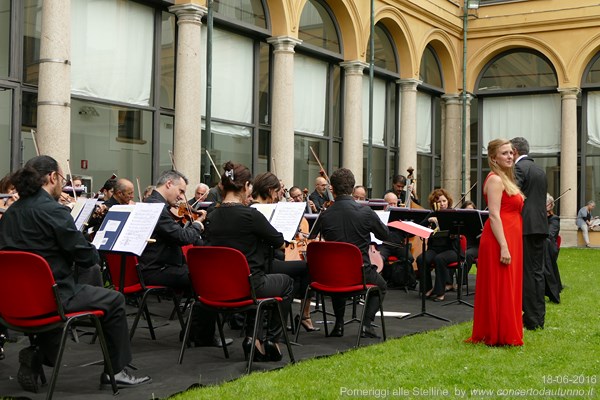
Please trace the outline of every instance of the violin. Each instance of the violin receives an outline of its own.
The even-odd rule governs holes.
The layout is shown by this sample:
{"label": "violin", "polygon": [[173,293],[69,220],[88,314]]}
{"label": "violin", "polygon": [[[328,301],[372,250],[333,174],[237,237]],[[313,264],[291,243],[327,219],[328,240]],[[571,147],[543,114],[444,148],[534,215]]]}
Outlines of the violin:
{"label": "violin", "polygon": [[204,219],[207,211],[201,210],[196,210],[190,207],[188,203],[185,201],[179,204],[175,209],[174,207],[171,209],[173,218],[179,222],[183,225],[199,220],[201,223]]}

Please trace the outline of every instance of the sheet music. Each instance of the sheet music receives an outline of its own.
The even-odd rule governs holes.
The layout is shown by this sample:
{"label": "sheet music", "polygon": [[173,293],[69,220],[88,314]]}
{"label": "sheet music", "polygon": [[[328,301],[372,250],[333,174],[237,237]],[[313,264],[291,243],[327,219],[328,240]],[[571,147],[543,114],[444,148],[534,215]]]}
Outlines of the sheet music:
{"label": "sheet music", "polygon": [[164,206],[162,203],[137,203],[134,207],[133,211],[125,223],[122,231],[112,249],[114,251],[129,252],[137,255],[141,255],[147,243],[147,241],[151,236]]}
{"label": "sheet music", "polygon": [[[379,210],[375,210],[375,212],[378,216],[384,225],[388,225],[389,218],[390,212],[388,211]],[[375,243],[378,245],[382,244],[383,242],[375,237],[375,236],[372,232],[370,233],[371,239],[371,243]]]}
{"label": "sheet music", "polygon": [[411,221],[392,221],[388,225],[414,235],[418,236],[422,238],[428,238],[434,230],[418,224]]}
{"label": "sheet music", "polygon": [[274,211],[278,203],[264,204],[259,203],[255,203],[250,206],[261,212],[266,218],[266,219],[270,221]]}
{"label": "sheet music", "polygon": [[304,215],[306,204],[298,202],[278,202],[276,205],[270,221],[272,225],[275,229],[283,234],[285,240],[289,242],[293,240],[298,230],[301,219]]}
{"label": "sheet music", "polygon": [[88,221],[92,214],[95,208],[97,203],[97,199],[78,198],[77,202],[71,214],[72,216],[77,207],[79,211],[75,219],[75,225],[78,230],[82,230],[84,224]]}

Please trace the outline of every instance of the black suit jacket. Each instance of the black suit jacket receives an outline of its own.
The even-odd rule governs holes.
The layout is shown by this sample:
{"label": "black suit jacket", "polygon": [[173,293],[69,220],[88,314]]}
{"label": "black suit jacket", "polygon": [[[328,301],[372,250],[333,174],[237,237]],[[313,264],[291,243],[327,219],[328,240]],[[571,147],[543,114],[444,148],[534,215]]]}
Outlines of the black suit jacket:
{"label": "black suit jacket", "polygon": [[517,184],[525,196],[525,200],[522,212],[523,220],[523,235],[530,235],[537,234],[548,235],[548,224],[546,208],[547,182],[545,173],[540,167],[536,165],[531,157],[526,156],[518,161],[515,166],[515,175]]}

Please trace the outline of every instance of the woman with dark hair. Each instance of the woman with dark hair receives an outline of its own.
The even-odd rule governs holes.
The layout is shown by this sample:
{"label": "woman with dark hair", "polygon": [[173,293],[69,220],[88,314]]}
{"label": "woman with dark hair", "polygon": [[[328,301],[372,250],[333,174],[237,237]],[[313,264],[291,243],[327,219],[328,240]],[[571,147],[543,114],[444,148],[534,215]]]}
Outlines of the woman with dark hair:
{"label": "woman with dark hair", "polygon": [[[302,299],[310,282],[306,261],[300,260],[293,260],[285,261],[285,252],[280,249],[273,249],[271,272],[285,274],[294,279],[294,288],[293,297]],[[255,203],[266,204],[276,203],[281,199],[282,191],[281,181],[275,175],[270,172],[266,172],[256,176],[254,180],[252,191],[252,198]],[[295,321],[296,329],[300,323],[304,329],[308,332],[321,330],[319,328],[315,328],[312,323],[310,316],[310,302],[307,302],[306,306],[302,313],[302,317],[296,316]],[[268,259],[270,260],[272,254],[268,254]]]}
{"label": "woman with dark hair", "polygon": [[[215,208],[208,216],[206,224],[205,237],[210,245],[235,248],[245,255],[252,274],[252,283],[257,297],[283,297],[282,307],[285,321],[291,303],[293,290],[293,280],[286,274],[268,274],[268,255],[271,246],[276,249],[283,248],[285,243],[283,235],[275,230],[261,212],[251,207],[246,207],[245,203],[252,186],[252,176],[249,169],[245,166],[228,161],[224,166],[224,172],[220,181],[223,187],[223,200],[220,206]],[[278,344],[282,333],[283,326],[274,314],[270,312],[267,331],[263,341],[256,337],[256,361],[279,361],[283,357]],[[250,320],[246,326],[246,339],[243,343],[244,352],[246,356],[250,353],[254,314],[249,314]]]}
{"label": "woman with dark hair", "polygon": [[[426,252],[417,257],[417,266],[419,269],[419,273],[425,273],[425,277],[426,287],[420,289],[421,293],[434,301],[439,302],[445,300],[445,291],[453,289],[452,282],[449,275],[447,267],[448,264],[457,261],[457,246],[459,246],[458,240],[447,235],[443,236],[437,236],[433,234],[428,240]],[[443,188],[432,190],[428,198],[431,210],[444,210],[452,207],[453,200],[449,193]],[[437,218],[433,217],[421,223],[426,224],[433,228],[438,228],[437,222]],[[435,285],[432,285],[430,266],[435,267]],[[423,257],[425,257],[425,265],[426,271],[422,271]]]}

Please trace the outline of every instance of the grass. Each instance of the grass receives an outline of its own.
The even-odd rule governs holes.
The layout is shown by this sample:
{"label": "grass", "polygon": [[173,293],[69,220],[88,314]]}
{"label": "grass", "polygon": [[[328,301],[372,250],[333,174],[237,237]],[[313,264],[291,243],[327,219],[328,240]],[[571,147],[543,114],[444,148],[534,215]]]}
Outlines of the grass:
{"label": "grass", "polygon": [[561,293],[561,305],[547,303],[546,325],[544,330],[524,332],[525,346],[518,348],[493,348],[482,345],[467,344],[462,342],[471,335],[471,323],[465,323],[426,333],[396,339],[329,357],[309,360],[274,371],[254,373],[221,385],[195,389],[176,395],[172,399],[176,400],[210,398],[229,399],[332,399],[347,397],[370,398],[501,398],[505,399],[544,398],[600,398],[600,331],[598,327],[598,312],[600,280],[600,250],[561,249],[559,265],[565,290]]}

